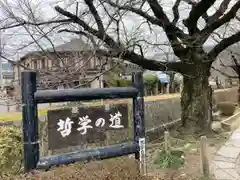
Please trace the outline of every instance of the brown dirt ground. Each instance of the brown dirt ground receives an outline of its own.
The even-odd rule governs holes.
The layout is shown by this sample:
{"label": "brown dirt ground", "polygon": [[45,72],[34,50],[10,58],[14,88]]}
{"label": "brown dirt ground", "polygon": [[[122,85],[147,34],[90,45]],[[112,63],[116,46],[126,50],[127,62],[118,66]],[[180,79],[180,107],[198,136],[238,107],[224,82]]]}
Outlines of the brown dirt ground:
{"label": "brown dirt ground", "polygon": [[30,174],[12,177],[4,177],[3,180],[151,180],[152,178],[145,176],[141,176],[138,170],[138,166],[135,160],[130,159],[127,157],[119,158],[101,161],[86,163],[88,164],[78,163],[74,164],[51,169],[50,171],[45,172],[35,171]]}
{"label": "brown dirt ground", "polygon": [[[148,148],[147,152],[148,166],[148,172],[150,176],[154,176],[158,178],[160,180],[164,179],[165,180],[199,180],[203,177],[200,171],[200,151],[199,147],[200,147],[199,137],[194,137],[191,135],[185,135],[181,136],[181,140],[179,140],[179,134],[176,139],[174,137],[171,141],[171,146],[175,149],[180,149],[184,151],[184,157],[185,161],[184,166],[179,169],[161,169],[157,167],[157,166],[153,164],[153,160],[155,159],[157,153],[162,149],[163,149],[163,144],[159,144],[156,148],[156,146],[152,148]],[[215,153],[228,138],[231,134],[228,132],[224,132],[220,134],[210,134],[206,135],[208,139],[207,140],[207,155],[210,161],[211,159]],[[187,143],[189,147],[185,148],[182,148],[187,145]]]}
{"label": "brown dirt ground", "polygon": [[[176,148],[183,150],[185,153],[185,162],[184,167],[177,170],[173,169],[161,169],[156,166],[153,162],[157,153],[163,149],[163,144],[160,139],[158,143],[152,144],[147,144],[147,176],[143,176],[139,175],[138,166],[132,155],[129,159],[129,157],[123,157],[106,160],[102,161],[86,163],[87,164],[80,163],[54,168],[47,172],[37,171],[30,175],[25,175],[10,177],[5,177],[0,179],[7,180],[71,180],[131,180],[201,180],[200,165],[199,138],[199,136],[195,136],[182,134],[178,134],[172,133],[171,143],[171,147],[175,149]],[[210,160],[213,155],[220,147],[229,137],[230,133],[223,133],[219,134],[208,134],[208,147],[207,152]]]}

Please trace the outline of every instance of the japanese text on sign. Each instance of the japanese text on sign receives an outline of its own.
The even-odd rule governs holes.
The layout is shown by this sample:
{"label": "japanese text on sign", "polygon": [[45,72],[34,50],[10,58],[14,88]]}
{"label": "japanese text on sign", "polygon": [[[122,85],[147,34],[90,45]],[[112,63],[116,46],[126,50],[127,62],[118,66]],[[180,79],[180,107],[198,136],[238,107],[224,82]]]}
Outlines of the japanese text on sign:
{"label": "japanese text on sign", "polygon": [[[68,117],[67,116],[66,120],[59,119],[59,122],[56,124],[60,127],[56,130],[59,131],[61,133],[62,137],[66,137],[66,136],[70,135],[72,129],[72,125],[74,122]],[[88,117],[90,116],[87,115],[83,117],[79,117],[79,123],[78,123],[80,127],[76,129],[82,134],[80,135],[84,135],[87,134],[87,130],[90,129],[94,128],[93,127],[92,125],[88,125],[93,121]],[[122,124],[121,126],[121,118],[122,114],[118,111],[115,115],[110,114],[109,122],[110,120],[111,124],[108,126],[115,129],[125,128],[124,127]],[[105,119],[103,118],[98,118],[95,123],[95,126],[98,127],[104,127],[105,123]]]}
{"label": "japanese text on sign", "polygon": [[81,145],[87,143],[96,143],[105,141],[106,137],[105,132],[112,130],[123,130],[128,128],[128,104],[117,104],[115,105],[111,105],[108,109],[106,106],[88,107],[83,107],[69,108],[53,110],[49,110],[48,113],[47,124],[48,122],[48,146],[49,150],[59,149],[71,146]]}

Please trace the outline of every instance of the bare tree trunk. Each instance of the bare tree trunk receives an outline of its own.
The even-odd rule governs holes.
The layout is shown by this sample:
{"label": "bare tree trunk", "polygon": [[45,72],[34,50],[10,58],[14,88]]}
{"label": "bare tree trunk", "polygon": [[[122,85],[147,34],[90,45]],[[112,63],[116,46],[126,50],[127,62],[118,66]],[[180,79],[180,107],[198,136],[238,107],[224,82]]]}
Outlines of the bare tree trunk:
{"label": "bare tree trunk", "polygon": [[208,100],[206,105],[208,105],[208,101],[209,102],[208,117],[209,129],[211,124],[211,123],[213,120],[213,90],[211,86],[209,86],[209,95]]}
{"label": "bare tree trunk", "polygon": [[175,84],[174,79],[175,73],[174,72],[170,72],[169,75],[170,79],[169,86],[170,84],[169,93],[174,93],[175,91]]}
{"label": "bare tree trunk", "polygon": [[238,103],[240,106],[240,75],[239,73],[238,82]]}
{"label": "bare tree trunk", "polygon": [[7,103],[7,112],[10,112],[10,106],[8,100]]}
{"label": "bare tree trunk", "polygon": [[194,132],[203,131],[209,131],[210,129],[211,120],[210,116],[213,114],[210,112],[211,106],[211,96],[208,79],[209,75],[209,70],[210,69],[206,70],[206,67],[199,67],[195,69],[195,72],[192,72],[190,76],[184,76],[183,83],[184,87],[183,88],[181,99],[181,103],[182,113],[181,117],[182,119],[182,126],[188,129],[190,129],[194,131]]}

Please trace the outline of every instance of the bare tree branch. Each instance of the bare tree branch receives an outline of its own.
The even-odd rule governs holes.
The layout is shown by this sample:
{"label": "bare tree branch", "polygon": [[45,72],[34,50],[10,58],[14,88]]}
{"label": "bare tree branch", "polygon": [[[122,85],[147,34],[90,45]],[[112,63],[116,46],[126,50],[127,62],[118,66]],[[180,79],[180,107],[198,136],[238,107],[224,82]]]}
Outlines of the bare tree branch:
{"label": "bare tree branch", "polygon": [[208,56],[209,56],[211,60],[215,60],[216,57],[224,50],[228,47],[234,44],[239,41],[240,41],[240,31],[235,34],[229,37],[224,39],[213,48],[208,54]]}
{"label": "bare tree branch", "polygon": [[195,65],[193,64],[191,64],[178,61],[179,62],[162,62],[150,59],[143,58],[142,56],[137,54],[132,51],[118,52],[111,52],[99,49],[99,50],[95,51],[100,55],[108,57],[113,57],[123,59],[135,64],[146,69],[152,70],[155,71],[174,71],[182,73],[186,72],[189,69]]}
{"label": "bare tree branch", "polygon": [[198,3],[193,0],[182,0],[192,6],[196,6],[197,4]]}
{"label": "bare tree branch", "polygon": [[101,33],[97,30],[93,28],[92,28],[86,23],[78,17],[75,15],[67,11],[66,11],[58,6],[55,7],[56,11],[65,16],[71,19],[71,21],[72,21],[78,24],[83,27],[84,30],[87,31],[97,37],[102,40],[111,47],[115,49],[116,49],[120,48],[118,44],[113,40],[113,38],[108,35],[105,35]]}
{"label": "bare tree branch", "polygon": [[38,26],[50,24],[64,23],[68,22],[69,24],[71,21],[71,19],[65,19],[61,20],[54,20],[42,22],[37,23],[26,21],[19,22],[15,24],[10,25],[6,25],[2,27],[0,27],[0,30],[13,29],[11,28],[21,27],[25,25],[29,25]]}
{"label": "bare tree branch", "polygon": [[230,2],[232,1],[230,0],[224,0],[220,5],[220,6],[217,10],[212,16],[208,17],[207,22],[208,24],[213,22],[223,15],[225,11],[226,11],[228,7]]}
{"label": "bare tree branch", "polygon": [[[198,3],[196,1],[192,0],[183,0],[183,2],[185,2],[193,7],[195,7]],[[206,12],[202,14],[202,18],[207,22],[209,17],[207,14],[207,12]]]}
{"label": "bare tree branch", "polygon": [[[125,5],[121,6],[115,3],[110,0],[106,0],[106,2],[112,6],[117,8],[121,10],[124,10],[129,11],[141,16],[141,17],[145,18],[145,19],[153,24],[163,27],[166,26],[166,22],[162,19],[157,17],[156,18],[147,14],[147,13],[142,11],[142,10],[135,8],[131,6]],[[176,32],[175,34],[180,38],[185,39],[189,38],[188,37],[187,35],[183,33],[184,32],[175,26],[168,20],[169,24]],[[162,13],[165,14],[165,13],[163,11],[162,9]],[[165,15],[166,17],[167,19],[167,16]]]}
{"label": "bare tree branch", "polygon": [[216,0],[202,0],[194,6],[190,12],[189,17],[185,20],[184,25],[187,27],[190,34],[196,34],[194,33],[199,32],[199,29],[197,27],[197,22],[202,15],[207,12],[208,9],[214,4]]}
{"label": "bare tree branch", "polygon": [[87,5],[88,6],[91,13],[93,15],[96,22],[98,26],[99,33],[104,34],[105,34],[105,32],[103,24],[101,19],[94,5],[93,4],[93,0],[84,0]]}
{"label": "bare tree branch", "polygon": [[212,69],[227,77],[230,78],[239,78],[237,76],[233,76],[226,73],[214,67],[211,67]]}
{"label": "bare tree branch", "polygon": [[58,31],[59,33],[64,32],[73,33],[78,35],[82,35],[88,38],[89,40],[90,38],[91,43],[92,43],[94,48],[97,48],[97,44],[93,37],[91,37],[93,36],[83,31],[70,30],[66,29],[62,29]]}
{"label": "bare tree branch", "polygon": [[172,9],[174,17],[173,21],[172,22],[175,26],[177,22],[178,22],[179,18],[179,13],[178,8],[180,4],[181,0],[176,0],[176,1]]}
{"label": "bare tree branch", "polygon": [[227,13],[221,18],[208,25],[202,30],[201,35],[204,36],[205,36],[204,41],[204,43],[207,39],[214,31],[215,30],[231,20],[232,19],[236,17],[237,10],[238,11],[240,8],[240,1],[236,2],[235,4],[228,13]]}
{"label": "bare tree branch", "polygon": [[160,4],[159,4],[157,0],[147,0],[147,1],[151,8],[155,16],[160,20],[161,20],[162,24],[162,28],[163,28],[171,44],[174,52],[177,56],[182,57],[186,55],[186,50],[179,40],[178,37],[179,31],[176,31],[176,26],[174,26],[174,24],[170,22],[169,18],[168,18]]}

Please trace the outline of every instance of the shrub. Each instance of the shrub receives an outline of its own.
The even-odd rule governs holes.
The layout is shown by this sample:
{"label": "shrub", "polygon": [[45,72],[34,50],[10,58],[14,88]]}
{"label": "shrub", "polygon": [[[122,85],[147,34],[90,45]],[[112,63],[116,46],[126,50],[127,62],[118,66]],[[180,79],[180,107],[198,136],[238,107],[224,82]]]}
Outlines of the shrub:
{"label": "shrub", "polygon": [[[114,87],[127,87],[132,85],[132,81],[127,79],[112,79],[107,82],[109,86]],[[158,80],[157,76],[153,75],[147,75],[145,76],[144,77],[144,84],[147,88],[151,89],[154,88],[154,87],[158,81]]]}
{"label": "shrub", "polygon": [[147,92],[151,95],[151,92],[154,92],[155,87],[156,89],[156,84],[157,84],[159,80],[158,80],[157,76],[153,75],[147,75],[145,76],[144,77],[144,86]]}
{"label": "shrub", "polygon": [[158,80],[157,76],[153,75],[147,75],[145,76],[144,77],[144,85],[149,86],[154,86],[158,81]]}
{"label": "shrub", "polygon": [[132,81],[131,80],[123,79],[111,79],[108,83],[109,86],[114,87],[127,87],[132,85]]}
{"label": "shrub", "polygon": [[20,128],[14,127],[0,127],[0,167],[1,171],[0,172],[0,176],[2,176],[4,172],[4,174],[14,174],[18,173],[22,170],[23,150],[22,135]]}
{"label": "shrub", "polygon": [[233,115],[236,108],[236,104],[232,102],[224,101],[226,102],[220,102],[217,106],[218,110],[220,110],[221,114],[226,116],[230,116]]}

